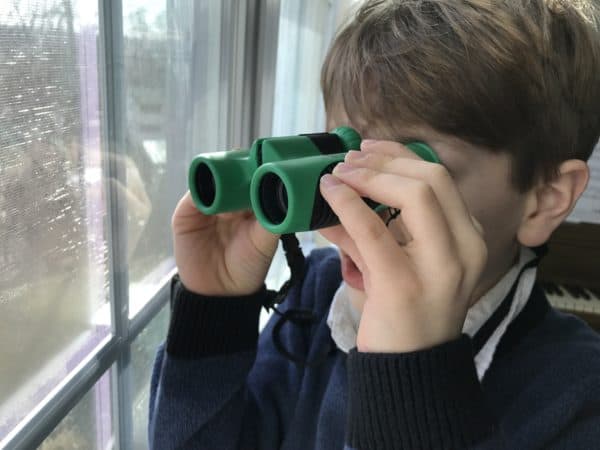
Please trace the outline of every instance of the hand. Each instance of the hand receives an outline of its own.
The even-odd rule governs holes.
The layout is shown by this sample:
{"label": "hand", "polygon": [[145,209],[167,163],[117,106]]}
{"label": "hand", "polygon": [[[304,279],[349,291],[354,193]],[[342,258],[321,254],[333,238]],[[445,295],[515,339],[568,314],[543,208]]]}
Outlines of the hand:
{"label": "hand", "polygon": [[190,291],[205,295],[222,296],[247,295],[256,292],[263,284],[276,249],[279,236],[266,231],[257,221],[252,211],[243,211],[207,216],[196,209],[189,190],[179,202],[172,218],[172,226],[175,258],[181,282]]}
{"label": "hand", "polygon": [[[469,213],[453,180],[442,165],[422,161],[402,145],[394,142],[376,141],[363,147],[363,152],[349,152],[344,163],[337,166],[331,175],[322,178],[321,193],[338,217],[345,231],[354,242],[360,257],[366,297],[357,337],[358,351],[379,352],[405,352],[423,349],[454,339],[460,335],[473,292],[486,261],[487,253],[480,226]],[[367,197],[382,204],[402,210],[400,216],[391,223],[400,220],[403,239],[397,240],[378,215],[360,197]],[[327,238],[327,230],[322,230],[322,234]]]}
{"label": "hand", "polygon": [[117,167],[117,171],[124,173],[127,181],[128,182],[124,183],[113,177],[109,177],[109,182],[115,191],[118,198],[117,204],[122,207],[125,207],[127,212],[127,260],[130,262],[145,229],[152,211],[152,203],[148,195],[138,168],[132,158],[126,155],[109,153],[109,160],[113,160]]}

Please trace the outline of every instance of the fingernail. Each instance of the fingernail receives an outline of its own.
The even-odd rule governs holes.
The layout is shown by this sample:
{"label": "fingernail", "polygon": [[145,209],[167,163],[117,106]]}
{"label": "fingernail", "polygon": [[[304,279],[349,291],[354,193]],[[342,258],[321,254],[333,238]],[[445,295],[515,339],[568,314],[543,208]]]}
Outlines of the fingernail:
{"label": "fingernail", "polygon": [[343,163],[338,163],[333,170],[333,174],[344,173],[348,173],[357,169],[349,164]]}
{"label": "fingernail", "polygon": [[361,141],[361,147],[365,146],[367,147],[372,145],[376,143],[377,141],[378,140],[370,139],[366,139]]}
{"label": "fingernail", "polygon": [[363,160],[368,156],[360,151],[358,151],[350,150],[345,156],[345,161],[358,161]]}
{"label": "fingernail", "polygon": [[330,188],[338,185],[342,183],[335,176],[328,174],[324,174],[320,179],[320,181],[321,185],[325,188]]}

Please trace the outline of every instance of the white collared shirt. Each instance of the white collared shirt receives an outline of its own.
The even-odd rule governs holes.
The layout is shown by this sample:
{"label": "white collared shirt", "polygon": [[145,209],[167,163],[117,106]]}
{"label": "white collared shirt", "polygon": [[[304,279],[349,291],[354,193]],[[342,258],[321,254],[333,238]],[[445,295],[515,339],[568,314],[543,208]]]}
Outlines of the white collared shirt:
{"label": "white collared shirt", "polygon": [[[505,274],[503,278],[476,302],[468,311],[463,327],[463,332],[472,337],[492,315],[509,292],[523,266],[535,258],[534,252],[529,248],[521,247],[519,261]],[[508,326],[517,316],[523,308],[528,300],[535,281],[537,267],[532,267],[525,270],[519,279],[512,303],[509,311],[474,358],[479,380],[481,380],[491,363],[498,344]],[[360,318],[360,312],[350,303],[346,284],[343,280],[334,296],[328,315],[327,322],[331,330],[332,337],[338,348],[346,353],[355,346]]]}

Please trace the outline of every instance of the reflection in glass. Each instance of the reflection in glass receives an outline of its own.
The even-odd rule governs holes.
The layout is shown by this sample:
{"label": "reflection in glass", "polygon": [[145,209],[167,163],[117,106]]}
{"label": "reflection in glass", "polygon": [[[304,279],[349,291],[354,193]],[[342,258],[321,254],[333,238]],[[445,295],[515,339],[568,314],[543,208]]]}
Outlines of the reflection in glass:
{"label": "reflection in glass", "polygon": [[167,280],[165,278],[174,267],[170,220],[178,200],[187,189],[187,168],[194,154],[204,151],[215,151],[226,144],[221,139],[226,122],[227,101],[223,99],[223,79],[229,75],[221,73],[221,16],[224,2],[184,0],[173,1],[159,0],[149,2],[141,0],[123,0],[124,84],[126,103],[127,136],[121,153],[129,157],[136,171],[128,172],[128,189],[140,193],[137,203],[128,203],[129,303],[129,316],[133,317]]}
{"label": "reflection in glass", "polygon": [[50,0],[43,2],[10,0],[0,3],[0,160],[0,343],[0,440],[72,370],[110,331],[110,318],[101,310],[107,303],[107,248],[103,223],[105,212],[102,187],[100,149],[100,116],[97,55],[98,25],[97,4],[80,1]]}
{"label": "reflection in glass", "polygon": [[43,442],[38,450],[105,450],[116,448],[112,429],[110,379],[108,371],[78,403]]}
{"label": "reflection in glass", "polygon": [[128,244],[131,317],[139,309],[136,305],[136,300],[147,301],[154,292],[143,288],[156,281],[160,274],[156,275],[154,280],[145,278],[170,256],[169,216],[165,208],[169,206],[166,171],[167,156],[165,135],[166,117],[165,113],[166,93],[165,73],[167,69],[166,10],[166,0],[144,2],[133,0],[123,0],[124,88],[126,99],[127,134],[125,138],[125,148],[119,150],[128,157],[135,169],[127,172],[127,182],[129,189],[140,193],[138,203],[128,203]]}

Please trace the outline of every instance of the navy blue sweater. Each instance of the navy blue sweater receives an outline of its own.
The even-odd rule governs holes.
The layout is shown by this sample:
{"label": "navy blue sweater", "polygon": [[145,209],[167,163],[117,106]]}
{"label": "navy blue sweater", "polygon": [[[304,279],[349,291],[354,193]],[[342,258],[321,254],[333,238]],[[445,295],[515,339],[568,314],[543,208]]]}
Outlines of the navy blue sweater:
{"label": "navy blue sweater", "polygon": [[258,318],[266,290],[244,297],[211,298],[192,294],[175,279],[172,292],[172,317],[166,344],[158,349],[151,385],[149,440],[152,449],[342,449],[440,449],[445,448],[510,449],[558,448],[581,449],[600,448],[600,341],[598,335],[580,320],[551,309],[540,288],[534,287],[530,300],[502,338],[491,365],[481,383],[476,376],[471,339],[465,336],[426,350],[403,354],[343,353],[335,348],[326,319],[330,302],[341,281],[339,258],[335,249],[317,249],[307,259],[304,283],[292,289],[280,310],[297,307],[313,310],[321,320],[309,328],[286,323],[281,329],[281,343],[294,355],[312,361],[326,355],[322,363],[309,367],[295,364],[276,350],[271,333],[279,317],[274,316],[258,337]]}

